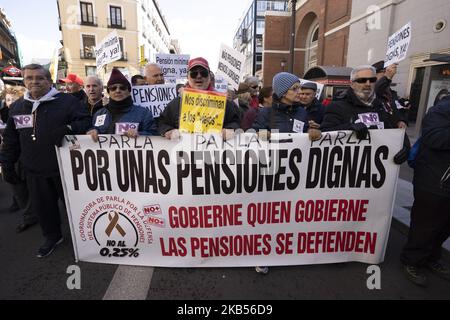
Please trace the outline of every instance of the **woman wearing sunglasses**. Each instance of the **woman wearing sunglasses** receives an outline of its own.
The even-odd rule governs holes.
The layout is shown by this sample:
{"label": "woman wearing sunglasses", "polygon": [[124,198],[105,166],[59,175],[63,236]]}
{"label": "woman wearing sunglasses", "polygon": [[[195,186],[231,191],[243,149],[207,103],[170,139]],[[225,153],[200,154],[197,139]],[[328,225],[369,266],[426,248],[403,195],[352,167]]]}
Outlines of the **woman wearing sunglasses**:
{"label": "woman wearing sunglasses", "polygon": [[131,138],[137,137],[139,135],[152,135],[157,134],[153,127],[153,117],[151,112],[147,109],[134,105],[131,96],[131,85],[122,73],[117,69],[113,69],[110,79],[107,85],[107,90],[110,96],[109,103],[95,114],[93,118],[93,127],[88,133],[94,141],[98,141],[98,134],[112,134],[125,135]]}

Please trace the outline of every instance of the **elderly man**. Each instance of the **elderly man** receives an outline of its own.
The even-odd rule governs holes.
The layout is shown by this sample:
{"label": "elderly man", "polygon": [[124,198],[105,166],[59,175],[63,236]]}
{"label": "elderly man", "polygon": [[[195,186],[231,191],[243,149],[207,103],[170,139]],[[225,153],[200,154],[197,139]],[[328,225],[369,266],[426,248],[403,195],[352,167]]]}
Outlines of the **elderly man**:
{"label": "elderly man", "polygon": [[98,141],[98,134],[112,134],[125,135],[129,137],[135,137],[139,135],[146,135],[157,134],[156,129],[152,129],[153,121],[152,113],[148,109],[134,105],[131,95],[131,85],[122,73],[117,69],[113,69],[112,73],[107,85],[107,89],[110,96],[109,103],[95,114],[93,118],[93,128],[88,133],[94,141]]}
{"label": "elderly man", "polygon": [[302,84],[299,95],[300,95],[300,104],[304,107],[308,114],[308,120],[313,121],[318,124],[321,124],[325,111],[325,107],[320,103],[316,97],[317,87],[316,83],[311,82],[307,82]]}
{"label": "elderly man", "polygon": [[[362,140],[367,138],[369,128],[372,129],[379,129],[392,128],[392,118],[390,114],[385,111],[380,100],[378,100],[375,93],[376,71],[372,66],[360,66],[352,70],[351,77],[352,85],[345,94],[339,100],[333,101],[327,108],[321,126],[323,131],[354,130],[357,138]],[[394,157],[394,163],[399,164],[406,162],[410,147],[409,138],[405,134],[405,140],[403,149]],[[373,117],[363,117],[362,114],[371,114]],[[369,122],[368,118],[375,119]]]}
{"label": "elderly man", "polygon": [[145,70],[145,74],[146,80],[148,85],[160,85],[165,84],[164,74],[161,69],[161,68],[158,64],[154,63],[151,63],[146,65]]}
{"label": "elderly man", "polygon": [[66,84],[66,92],[72,95],[78,99],[82,104],[86,102],[87,101],[87,97],[84,91],[83,92],[83,87],[84,83],[82,79],[75,74],[73,73],[69,73],[67,77],[67,78],[60,80],[62,82]]}
{"label": "elderly man", "polygon": [[103,107],[103,83],[101,79],[96,76],[89,76],[86,80],[85,91],[87,95],[87,99],[86,106],[89,113],[92,116]]}
{"label": "elderly man", "polygon": [[[214,89],[211,85],[210,70],[208,62],[204,58],[198,57],[200,58],[191,59],[188,64],[188,85],[185,87],[200,90],[214,91]],[[168,139],[175,139],[179,137],[179,123],[181,104],[181,97],[177,97],[167,105],[166,109],[161,115],[159,119],[159,128],[160,134]],[[240,127],[239,122],[240,122],[236,107],[233,103],[227,101],[224,121],[224,125],[222,133],[225,139],[230,138],[233,134],[234,130]]]}
{"label": "elderly man", "polygon": [[19,180],[14,170],[14,164],[20,159],[26,174],[33,212],[37,214],[46,242],[38,249],[37,258],[43,258],[52,253],[56,246],[63,241],[60,225],[61,221],[59,213],[58,200],[64,197],[55,149],[55,145],[60,145],[64,136],[70,134],[84,134],[89,126],[89,116],[78,100],[71,95],[60,93],[52,87],[51,74],[41,65],[33,64],[24,67],[23,73],[25,86],[27,90],[24,97],[15,102],[11,110],[4,136],[4,144],[0,156],[5,181],[15,184]]}

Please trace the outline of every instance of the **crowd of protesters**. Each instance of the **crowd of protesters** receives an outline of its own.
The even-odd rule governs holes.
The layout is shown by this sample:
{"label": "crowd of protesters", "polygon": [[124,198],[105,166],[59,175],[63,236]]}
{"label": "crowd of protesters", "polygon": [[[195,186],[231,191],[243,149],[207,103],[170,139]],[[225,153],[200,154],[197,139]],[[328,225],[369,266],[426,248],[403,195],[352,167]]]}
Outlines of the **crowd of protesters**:
{"label": "crowd of protesters", "polygon": [[[37,258],[47,257],[63,241],[58,201],[64,198],[54,146],[60,146],[65,135],[88,134],[96,142],[99,134],[121,134],[130,137],[141,135],[157,135],[170,139],[176,139],[180,136],[179,125],[181,98],[183,87],[214,92],[214,79],[207,60],[201,57],[189,60],[187,84],[177,87],[178,97],[169,103],[158,119],[154,119],[151,112],[134,104],[130,94],[132,86],[165,84],[164,75],[158,64],[150,63],[145,68],[145,74],[132,76],[131,83],[118,69],[114,69],[104,91],[103,81],[95,76],[88,77],[85,82],[75,74],[69,74],[64,80],[66,93],[60,92],[53,87],[50,73],[42,66],[34,64],[26,66],[23,70],[25,88],[20,87],[5,89],[0,113],[6,127],[2,134],[2,145],[0,156],[3,178],[14,190],[11,210],[24,209],[23,219],[16,232],[22,232],[39,221],[45,241],[38,251]],[[283,71],[274,76],[271,87],[261,87],[258,77],[250,77],[240,84],[237,91],[229,89],[222,132],[223,139],[233,138],[236,129],[255,130],[262,139],[269,139],[271,131],[294,133],[307,133],[311,141],[319,140],[323,131],[349,130],[354,131],[358,139],[366,139],[370,129],[407,128],[407,101],[398,98],[396,92],[391,89],[392,80],[396,73],[396,65],[384,69],[384,62],[354,68],[351,74],[351,85],[345,93],[336,98],[328,97],[321,102],[317,98],[317,85],[311,82],[301,83],[298,76]],[[408,243],[403,252],[402,259],[409,279],[419,285],[426,285],[425,267],[450,281],[450,271],[439,262],[441,245],[450,235],[450,174],[448,167],[450,163],[450,97],[446,96],[430,110],[425,118],[414,183],[415,202],[412,211],[412,222]],[[403,147],[394,157],[394,162],[399,165],[407,160],[411,146],[406,134]],[[378,124],[361,123],[359,115],[366,113],[377,113]],[[134,124],[127,130],[119,133],[117,128],[120,123]],[[268,273],[268,267],[257,267],[257,272]],[[16,121],[25,115],[29,121]]]}

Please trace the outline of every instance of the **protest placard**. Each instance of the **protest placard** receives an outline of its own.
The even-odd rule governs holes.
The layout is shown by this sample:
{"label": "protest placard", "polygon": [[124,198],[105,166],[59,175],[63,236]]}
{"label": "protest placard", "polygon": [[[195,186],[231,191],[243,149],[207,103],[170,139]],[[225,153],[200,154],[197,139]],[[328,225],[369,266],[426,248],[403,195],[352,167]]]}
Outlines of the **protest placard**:
{"label": "protest placard", "polygon": [[170,84],[166,85],[137,86],[132,87],[132,97],[134,104],[147,108],[151,111],[154,118],[158,118],[165,109],[168,103],[177,97],[176,89],[176,85]]}
{"label": "protest placard", "polygon": [[225,45],[221,46],[220,54],[218,70],[215,76],[221,76],[234,88],[232,89],[238,90],[239,84],[241,81],[243,73],[243,69],[245,61],[245,56],[239,52]]}
{"label": "protest placard", "polygon": [[399,30],[389,37],[388,41],[386,57],[385,58],[385,68],[393,64],[398,63],[406,58],[408,50],[412,35],[411,28],[411,23],[408,23]]}
{"label": "protest placard", "polygon": [[97,70],[100,70],[103,66],[115,61],[120,60],[122,56],[122,51],[117,31],[113,31],[98,44],[95,50]]}
{"label": "protest placard", "polygon": [[190,59],[190,55],[161,54],[157,54],[155,59],[156,63],[160,66],[165,78],[166,83],[176,83],[176,79],[187,79],[188,63]]}
{"label": "protest placard", "polygon": [[315,83],[317,85],[316,98],[320,100],[324,87],[324,84],[308,80],[302,79],[300,79],[301,84],[303,85],[305,83]]}
{"label": "protest placard", "polygon": [[179,128],[180,132],[189,133],[209,133],[213,132],[218,133],[222,131],[226,107],[226,95],[209,91],[196,90],[187,88],[183,92],[182,99],[182,103],[180,117],[180,123]]}

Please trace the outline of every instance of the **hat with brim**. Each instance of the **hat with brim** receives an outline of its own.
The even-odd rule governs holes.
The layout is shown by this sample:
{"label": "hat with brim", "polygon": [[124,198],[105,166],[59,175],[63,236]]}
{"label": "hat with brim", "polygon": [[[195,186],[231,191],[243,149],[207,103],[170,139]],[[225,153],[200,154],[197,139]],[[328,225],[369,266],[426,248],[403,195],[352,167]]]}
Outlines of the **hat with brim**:
{"label": "hat with brim", "polygon": [[76,83],[80,85],[81,86],[85,85],[84,84],[83,80],[75,74],[73,73],[69,73],[67,77],[65,79],[61,79],[60,82],[65,83]]}

